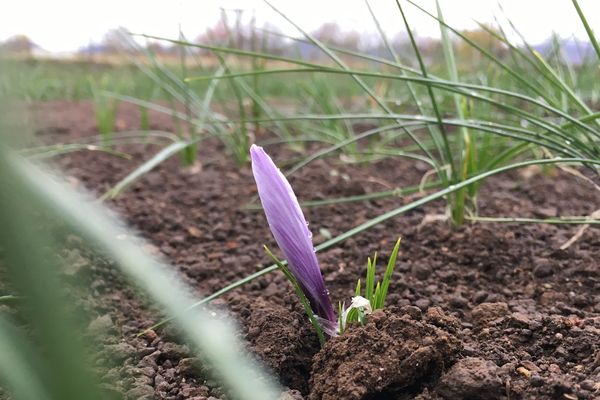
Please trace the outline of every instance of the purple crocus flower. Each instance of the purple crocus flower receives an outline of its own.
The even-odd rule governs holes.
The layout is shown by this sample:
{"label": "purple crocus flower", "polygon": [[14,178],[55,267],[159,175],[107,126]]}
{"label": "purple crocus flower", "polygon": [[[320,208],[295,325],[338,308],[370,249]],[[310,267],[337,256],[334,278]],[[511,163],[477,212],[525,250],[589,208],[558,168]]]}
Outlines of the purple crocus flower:
{"label": "purple crocus flower", "polygon": [[314,313],[323,320],[336,324],[337,319],[324,282],[312,242],[312,235],[292,188],[285,177],[262,148],[253,144],[250,150],[252,162],[252,168],[258,191],[271,231],[278,245],[288,261],[290,272],[293,274],[309,302]]}

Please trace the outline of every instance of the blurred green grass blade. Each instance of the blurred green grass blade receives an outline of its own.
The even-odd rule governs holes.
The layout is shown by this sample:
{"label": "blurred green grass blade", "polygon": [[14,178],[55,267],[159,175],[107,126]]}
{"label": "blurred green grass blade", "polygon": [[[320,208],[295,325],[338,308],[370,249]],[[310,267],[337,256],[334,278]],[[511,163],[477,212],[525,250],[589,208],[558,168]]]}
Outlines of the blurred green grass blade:
{"label": "blurred green grass blade", "polygon": [[123,101],[143,107],[158,112],[170,115],[175,116],[180,119],[186,121],[188,120],[188,116],[184,113],[177,111],[165,106],[131,96],[112,92],[107,92],[106,95],[116,98]]}
{"label": "blurred green grass blade", "polygon": [[213,319],[208,311],[201,309],[186,311],[188,305],[194,302],[189,289],[179,279],[173,268],[168,268],[145,252],[137,238],[109,215],[91,202],[77,195],[64,185],[57,183],[53,178],[21,159],[12,156],[8,165],[11,173],[28,191],[29,197],[42,208],[55,215],[68,226],[110,256],[130,279],[145,291],[171,315],[175,316],[179,327],[194,346],[205,356],[234,398],[244,400],[274,400],[278,398],[279,391],[273,381],[265,375],[263,371],[241,346],[233,331],[234,327],[223,315]]}
{"label": "blurred green grass blade", "polygon": [[[316,46],[337,64],[342,70],[346,71],[349,75],[378,106],[386,113],[392,113],[392,111],[362,79],[357,75],[351,73],[349,67],[332,51],[324,44],[304,30],[290,18],[274,6],[269,1],[264,0],[265,3],[292,25],[308,39],[312,44]],[[439,166],[436,160],[422,144],[419,138],[411,133],[410,131],[406,131],[407,134],[414,143],[418,145],[421,149],[434,163],[436,167],[436,170],[439,170]]]}
{"label": "blurred green grass blade", "polygon": [[115,198],[121,193],[130,185],[150,171],[175,154],[176,154],[191,144],[190,142],[184,141],[179,141],[171,144],[164,148],[144,163],[136,168],[100,197],[102,200],[109,198]]}
{"label": "blurred green grass blade", "polygon": [[[535,76],[530,76],[531,80],[535,82],[543,88],[545,83],[547,82],[558,88],[557,84],[552,79],[548,80],[546,75],[544,69],[529,56],[527,54],[524,50],[510,42],[503,30],[501,35],[492,29],[487,25],[480,22],[476,22],[480,28],[492,36],[506,45],[510,49],[509,53],[514,59],[517,54],[521,60],[523,60],[538,72],[531,75]],[[518,33],[526,49],[528,49],[531,54],[533,49],[533,48],[527,41],[524,36],[520,35],[519,31]],[[509,19],[510,24],[516,32],[516,27],[512,23]],[[540,77],[546,79],[542,82],[538,81]]]}
{"label": "blurred green grass blade", "polygon": [[354,296],[356,297],[361,295],[361,282],[360,277],[357,282],[357,284],[355,288]]}
{"label": "blurred green grass blade", "polygon": [[242,80],[241,79],[238,83],[244,91],[260,109],[266,116],[275,120],[274,125],[276,125],[277,129],[275,133],[279,136],[281,136],[285,139],[293,139],[294,137],[286,125],[276,120],[277,116],[280,115],[277,111],[270,106],[255,90]]}
{"label": "blurred green grass blade", "polygon": [[[115,93],[110,93],[109,95],[129,103],[151,110],[171,116],[183,121],[193,123],[207,130],[211,134],[216,137],[219,137],[219,132],[215,131],[212,125],[205,125],[203,117],[195,117],[191,119],[187,114],[168,107],[145,100],[126,95]],[[225,123],[229,120],[223,115],[213,111],[205,107],[203,102],[202,109],[208,109],[205,119],[209,117],[214,120],[219,120]],[[212,80],[216,81],[222,76],[220,75],[212,76],[206,78]],[[209,99],[208,95],[214,93],[209,90],[206,95],[205,100]],[[176,140],[180,140],[177,135],[173,134]]]}
{"label": "blurred green grass blade", "polygon": [[[456,152],[458,165],[456,167],[455,178],[459,180],[464,179],[469,176],[473,176],[477,169],[477,164],[476,153],[480,150],[481,144],[476,144],[474,138],[466,127],[460,127],[461,136],[460,147]],[[441,33],[443,53],[450,80],[454,82],[459,82],[458,71],[454,54],[453,46],[445,26],[441,7],[438,0],[436,0],[437,15],[440,22],[439,27]],[[468,199],[469,195],[473,197],[477,195],[477,186],[468,187],[458,192],[448,200],[451,212],[453,223],[460,225],[464,219],[465,203]],[[465,114],[458,94],[452,94],[457,117],[461,120],[465,120]]]}
{"label": "blurred green grass blade", "polygon": [[19,330],[10,322],[0,315],[0,363],[0,381],[3,387],[9,390],[16,400],[50,400],[47,389],[38,374],[41,365],[40,361],[36,356],[36,351],[32,348],[31,344],[25,341],[25,333]]}
{"label": "blurred green grass blade", "polygon": [[334,71],[342,71],[336,68],[327,67],[319,68],[311,68],[306,67],[302,68],[284,68],[268,69],[270,70],[263,69],[256,71],[254,70],[237,72],[228,74],[223,74],[217,77],[212,75],[200,76],[191,76],[186,78],[187,82],[201,81],[215,79],[230,79],[234,78],[259,76],[272,74],[291,73],[300,73],[321,72],[333,70]]}
{"label": "blurred green grass blade", "polygon": [[[70,145],[52,146],[48,149],[35,152],[28,152],[31,153],[25,156],[32,160],[41,160],[75,152],[82,151],[97,151],[125,159],[131,159],[131,156],[127,153],[116,151],[111,148],[106,147],[99,144],[95,145],[83,144],[68,144]],[[116,141],[112,138],[111,145],[117,144],[140,143],[140,140]],[[144,143],[152,143],[150,140]]]}
{"label": "blurred green grass blade", "polygon": [[[229,144],[229,148],[233,155],[236,162],[239,165],[243,164],[248,161],[250,145],[246,121],[246,110],[243,97],[238,83],[238,79],[235,78],[227,80],[234,94],[234,96],[237,102],[237,110],[239,118],[239,129],[234,129],[230,135],[224,138],[225,143]],[[225,58],[220,54],[216,52],[216,56],[225,73],[230,74],[231,71]]]}
{"label": "blurred green grass blade", "polygon": [[11,295],[2,295],[4,296],[0,296],[0,303],[9,303],[16,302],[22,299],[22,297],[21,296]]}
{"label": "blurred green grass blade", "polygon": [[[537,132],[521,127],[480,120],[473,120],[463,121],[455,119],[443,119],[442,121],[445,125],[460,127],[466,127],[472,130],[477,130],[503,136],[538,144],[552,149],[562,154],[569,156],[575,156],[579,158],[586,158],[583,153],[578,153],[570,144],[553,137],[545,136]],[[293,115],[277,118],[281,121],[299,121],[303,120],[322,121],[341,119],[374,120],[401,120],[437,124],[437,119],[430,117],[424,117],[419,115],[393,114],[375,114],[369,113],[363,114],[353,113],[355,114],[331,115],[309,114],[297,115]],[[246,122],[272,122],[267,118],[249,120]]]}
{"label": "blurred green grass blade", "polygon": [[[397,53],[392,47],[385,32],[382,28],[368,0],[364,0],[366,5],[379,34],[387,50],[393,58],[397,65],[401,65],[400,59]],[[411,98],[414,104],[422,115],[426,115],[427,114],[422,104],[422,102],[418,97],[412,82],[408,81],[405,81],[407,87]],[[433,138],[436,133],[433,126],[429,125],[426,127],[429,131],[429,136]],[[400,74],[402,76],[406,76],[407,72],[404,68],[399,68]]]}
{"label": "blurred green grass blade", "polygon": [[[529,103],[563,118],[577,127],[590,133],[596,137],[600,138],[600,132],[585,123],[590,120],[579,120],[558,108],[524,94],[507,90],[492,87],[460,82],[455,82],[437,79],[430,79],[415,77],[401,76],[375,72],[351,70],[347,71],[331,68],[324,68],[320,70],[304,70],[314,72],[325,73],[346,74],[350,73],[363,76],[399,80],[433,86],[437,88],[490,104],[502,110],[522,117],[529,122],[546,130],[568,141],[573,142],[583,148],[590,148],[581,142],[576,135],[570,135],[554,123],[525,110],[511,105],[504,101],[497,100],[477,93],[474,91],[482,91]],[[263,70],[259,72],[244,72],[221,76],[220,78],[228,78],[242,76],[250,76],[256,73],[262,74],[296,72],[303,71],[294,69],[279,69],[275,70]],[[199,77],[195,79],[211,79],[211,77]]]}
{"label": "blurred green grass blade", "polygon": [[209,45],[204,44],[172,39],[164,37],[144,34],[133,34],[136,36],[167,42],[172,44],[193,47],[223,53],[249,57],[258,57],[266,60],[277,61],[310,67],[318,68],[320,64],[317,64],[289,57],[279,56],[267,53],[254,51],[249,51],[226,47]]}
{"label": "blurred green grass blade", "polygon": [[[418,121],[401,124],[396,124],[375,128],[353,136],[350,138],[340,141],[331,147],[320,150],[308,156],[303,160],[285,172],[286,176],[289,176],[307,165],[313,161],[328,155],[331,153],[343,148],[348,145],[369,137],[378,134],[391,130],[403,128],[407,129],[411,127],[415,127],[429,125]],[[435,166],[427,157],[422,158],[435,167]]]}
{"label": "blurred green grass blade", "polygon": [[[405,72],[419,76],[420,76],[420,72],[417,70],[406,65],[401,64],[399,60],[390,60],[390,59],[377,56],[332,45],[326,46],[332,51],[341,54],[354,57],[360,60],[368,61],[379,64],[383,66],[390,66]],[[275,36],[282,37],[290,41],[309,44],[313,42],[304,38],[293,36],[278,32],[275,32],[263,29],[267,33],[271,34]]]}
{"label": "blurred green grass blade", "polygon": [[[428,182],[424,185],[418,185],[401,187],[391,190],[377,192],[361,195],[343,197],[317,200],[308,200],[300,202],[301,207],[316,207],[356,202],[360,202],[379,199],[389,197],[395,197],[408,195],[417,193],[423,189],[427,189],[438,188],[442,186],[442,182],[438,181],[434,181],[432,182]],[[248,204],[243,208],[247,210],[262,210],[262,206],[259,204]]]}
{"label": "blurred green grass blade", "polygon": [[434,166],[429,159],[419,154],[411,153],[407,151],[391,149],[383,148],[381,149],[377,149],[370,151],[361,151],[354,154],[358,155],[362,155],[381,156],[385,157],[387,156],[402,157],[414,160],[422,161],[422,162],[426,163],[432,167]]}
{"label": "blurred green grass blade", "polygon": [[[579,118],[576,120],[581,123],[592,122],[597,120],[600,119],[600,112],[596,112]],[[569,121],[560,126],[564,129],[567,128],[571,127],[575,124],[571,121]]]}
{"label": "blurred green grass blade", "polygon": [[[436,4],[439,22],[440,20],[439,26],[442,38],[441,42],[447,69],[450,79],[450,81],[457,82],[459,81],[458,74],[454,52],[452,44],[448,34],[447,29],[444,25],[444,20],[441,8],[438,0],[436,0]],[[460,119],[465,119],[459,103],[459,98],[457,94],[453,94],[456,112]]]}
{"label": "blurred green grass blade", "polygon": [[[57,400],[78,400],[82,398],[93,400],[99,400],[100,396],[87,364],[88,357],[77,331],[72,313],[68,311],[66,299],[59,281],[59,263],[55,254],[56,246],[48,232],[42,229],[44,220],[49,223],[43,208],[30,193],[29,187],[14,170],[12,161],[4,146],[0,145],[0,185],[3,189],[0,194],[0,246],[3,250],[3,257],[11,284],[22,298],[19,310],[21,318],[26,322],[31,338],[36,347],[33,351],[40,355],[38,378],[44,382],[45,397]],[[40,186],[41,182],[33,183]]]}
{"label": "blurred green grass blade", "polygon": [[[432,137],[438,148],[438,152],[442,159],[442,164],[449,166],[452,180],[457,180],[456,167],[452,151],[449,146],[447,134],[438,105],[436,98],[431,85],[425,84],[430,101],[440,133],[442,143],[438,143],[438,135],[433,135]],[[395,0],[399,10],[412,47],[417,59],[423,78],[428,79],[428,73],[427,68],[424,62],[419,48],[417,44],[412,31],[399,0]],[[438,171],[439,179],[445,179],[445,173]]]}
{"label": "blurred green grass blade", "polygon": [[501,165],[511,160],[515,160],[517,156],[530,149],[531,149],[532,145],[526,142],[525,143],[521,143],[515,146],[512,146],[505,150],[499,153],[496,153],[492,159],[483,167],[483,170],[487,170],[496,168]]}
{"label": "blurred green grass blade", "polygon": [[594,49],[599,60],[600,60],[600,45],[597,40],[593,31],[586,18],[584,13],[579,4],[578,0],[572,0],[574,6],[582,23],[583,24],[589,39]]}
{"label": "blurred green grass blade", "polygon": [[542,56],[540,53],[534,50],[533,54],[547,72],[552,79],[562,91],[563,93],[567,94],[570,99],[582,110],[588,114],[588,115],[592,113],[589,107],[581,100],[558,74],[548,63]]}
{"label": "blurred green grass blade", "polygon": [[543,98],[551,105],[556,105],[555,100],[549,97],[546,91],[540,89],[533,85],[516,71],[491,53],[480,46],[461,32],[440,20],[434,15],[412,0],[405,0],[424,13],[437,21],[462,39],[468,44],[506,72],[522,85]]}
{"label": "blurred green grass blade", "polygon": [[[97,151],[104,151],[119,156],[127,158],[131,158],[128,154],[101,147],[102,143],[102,139],[99,135],[80,139],[74,141],[42,146],[29,147],[19,151],[19,154],[31,159],[42,159],[58,155],[66,154],[71,152],[84,150]],[[112,140],[113,145],[134,144],[146,144],[161,145],[166,140],[174,142],[179,141],[178,137],[168,132],[160,131],[131,131],[127,132],[114,132],[115,135]]]}
{"label": "blurred green grass blade", "polygon": [[472,216],[465,216],[466,219],[477,222],[500,223],[538,224],[565,225],[573,224],[576,225],[584,225],[588,224],[593,225],[600,225],[600,219],[596,219],[583,216],[578,216],[562,217],[538,219],[539,218],[515,217],[494,217]]}

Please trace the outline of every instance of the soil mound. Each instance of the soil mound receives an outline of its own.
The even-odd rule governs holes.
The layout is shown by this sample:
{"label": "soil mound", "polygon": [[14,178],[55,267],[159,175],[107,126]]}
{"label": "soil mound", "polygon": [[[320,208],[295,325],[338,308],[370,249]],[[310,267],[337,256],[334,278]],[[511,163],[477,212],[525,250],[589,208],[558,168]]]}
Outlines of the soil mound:
{"label": "soil mound", "polygon": [[460,342],[453,334],[454,326],[445,329],[434,325],[427,319],[413,313],[402,313],[390,308],[387,310],[374,312],[365,326],[353,326],[342,336],[331,339],[315,357],[312,371],[310,400],[329,400],[340,399],[357,400],[390,397],[399,391],[418,393],[423,387],[437,380],[443,371],[455,361],[461,348]]}

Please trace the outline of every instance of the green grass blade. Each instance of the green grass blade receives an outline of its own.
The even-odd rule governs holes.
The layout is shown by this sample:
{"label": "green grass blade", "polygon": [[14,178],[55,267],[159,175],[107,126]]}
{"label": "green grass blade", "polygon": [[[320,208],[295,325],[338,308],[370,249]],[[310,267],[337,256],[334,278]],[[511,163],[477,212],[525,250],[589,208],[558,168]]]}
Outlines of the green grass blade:
{"label": "green grass blade", "polygon": [[424,13],[437,21],[465,41],[465,42],[478,51],[492,62],[497,65],[511,76],[525,88],[527,88],[548,101],[550,104],[555,105],[555,101],[551,98],[549,98],[546,92],[533,85],[516,71],[488,51],[483,48],[456,29],[441,21],[436,16],[429,12],[412,0],[406,0],[411,4]]}
{"label": "green grass blade", "polygon": [[[387,50],[393,58],[397,65],[401,65],[400,59],[396,51],[395,51],[390,43],[386,34],[375,15],[368,0],[365,0],[365,2],[379,34]],[[409,91],[410,97],[417,108],[422,115],[427,114],[420,100],[417,95],[414,87],[412,83],[406,80],[406,84]],[[433,126],[429,125],[428,124],[428,128],[430,137],[434,137],[436,133]],[[407,71],[403,68],[399,68],[401,76],[406,76]],[[418,71],[414,71],[415,73]]]}
{"label": "green grass blade", "polygon": [[381,294],[381,283],[379,282],[378,281],[374,291],[372,299],[370,300],[372,309],[377,309],[378,304],[380,300]]}
{"label": "green grass blade", "polygon": [[[544,69],[521,48],[515,45],[509,41],[507,36],[502,29],[502,36],[488,26],[487,24],[477,22],[478,27],[506,45],[510,51],[509,53],[514,60],[518,54],[520,60],[524,61],[535,70],[530,78],[539,86],[543,88],[548,83],[552,84],[555,88],[558,88],[556,82],[551,79],[548,79]],[[513,29],[519,36],[527,50],[532,54],[534,49],[527,41],[525,37],[519,33],[509,19],[509,23]],[[540,82],[539,78],[543,78],[545,80]],[[521,70],[527,71],[522,66]],[[544,89],[548,90],[547,85]]]}
{"label": "green grass blade", "polygon": [[357,285],[355,291],[355,296],[360,296],[361,294],[361,282],[360,277],[357,282]]}
{"label": "green grass blade", "polygon": [[381,290],[381,294],[378,301],[377,308],[380,309],[384,307],[384,303],[387,296],[388,291],[391,280],[395,267],[396,261],[400,246],[401,241],[400,237],[396,243],[393,250],[388,263],[384,276],[382,283]]}
{"label": "green grass blade", "polygon": [[[243,356],[245,352],[232,330],[230,322],[225,321],[224,316],[212,318],[209,312],[203,309],[197,309],[193,312],[187,311],[187,306],[194,302],[190,289],[179,280],[173,268],[168,267],[150,256],[144,251],[135,235],[124,231],[123,227],[110,216],[92,203],[77,196],[68,188],[21,159],[11,157],[10,170],[28,191],[30,199],[40,206],[40,210],[47,210],[84,238],[109,255],[129,278],[145,291],[170,314],[175,316],[179,327],[195,347],[200,350],[231,392],[233,397],[245,400],[277,399],[279,392],[272,380],[267,378],[260,367],[252,360]],[[121,240],[115,238],[126,236]]]}
{"label": "green grass blade", "polygon": [[[45,210],[30,193],[28,182],[22,182],[17,172],[13,170],[13,166],[4,147],[0,147],[0,186],[4,187],[0,194],[0,224],[3,228],[0,232],[0,246],[3,250],[3,258],[9,281],[22,298],[22,306],[19,310],[19,317],[27,324],[31,342],[36,344],[30,351],[40,355],[40,363],[37,377],[32,377],[32,384],[36,385],[36,378],[44,382],[45,397],[56,399],[74,400],[82,398],[93,400],[100,400],[100,395],[96,388],[86,361],[89,361],[76,329],[73,316],[68,312],[58,274],[60,266],[55,257],[55,247],[52,239],[40,226],[47,222]],[[22,342],[21,347],[13,350],[28,350]],[[31,184],[42,186],[41,182],[36,181]]]}
{"label": "green grass blade", "polygon": [[34,399],[45,400],[49,400],[48,391],[39,375],[40,360],[36,356],[36,351],[32,348],[31,344],[25,341],[26,334],[20,331],[0,314],[0,353],[2,356],[0,359],[0,381],[5,388],[18,400]]}
{"label": "green grass blade", "polygon": [[[459,180],[474,175],[476,168],[476,155],[477,147],[468,129],[464,127],[460,128],[462,140],[461,146],[456,152],[458,160],[457,171],[454,177]],[[450,80],[455,82],[459,81],[457,68],[452,43],[450,39],[446,28],[443,24],[444,20],[441,8],[438,0],[436,0],[437,15],[440,22],[439,27],[441,32],[443,53]],[[464,219],[465,205],[467,198],[467,193],[470,188],[473,196],[477,195],[473,187],[463,189],[450,198],[448,202],[451,209],[452,220],[455,225],[461,225]],[[457,117],[463,121],[465,118],[465,114],[461,105],[459,95],[455,93],[453,97]]]}
{"label": "green grass blade", "polygon": [[185,148],[191,144],[188,142],[180,141],[171,144],[163,149],[150,159],[131,172],[103,195],[101,197],[102,200],[109,198],[111,199],[116,197],[126,189],[130,185],[150,171],[159,165],[164,161]]}
{"label": "green grass blade", "polygon": [[[237,79],[227,79],[237,102],[237,109],[239,117],[239,129],[234,129],[231,135],[231,140],[225,140],[225,143],[228,144],[236,162],[241,165],[247,162],[249,157],[249,139],[246,121],[246,112],[243,98]],[[215,53],[220,64],[227,74],[231,72],[225,59],[222,55]]]}
{"label": "green grass blade", "polygon": [[[359,76],[349,72],[350,68],[332,51],[328,47],[308,33],[295,23],[283,13],[266,0],[264,0],[270,7],[303,34],[309,41],[320,49],[338,65],[343,70],[349,73],[349,75],[384,112],[390,114],[393,112]],[[422,144],[419,138],[413,135],[410,131],[406,131],[407,134],[413,142],[417,144],[421,149],[436,165],[436,170],[439,170],[439,166],[437,165],[437,161]],[[441,180],[446,177],[441,176]]]}
{"label": "green grass blade", "polygon": [[[358,141],[377,134],[391,130],[403,128],[406,129],[413,127],[428,125],[418,121],[414,122],[412,122],[401,124],[393,124],[371,129],[347,139],[340,141],[331,147],[320,150],[311,155],[310,155],[287,171],[285,176],[289,176],[307,165],[313,161],[328,155]],[[428,158],[424,157],[429,163],[433,163]]]}
{"label": "green grass blade", "polygon": [[[438,152],[442,159],[444,165],[449,165],[453,181],[457,179],[456,167],[449,144],[446,129],[442,121],[442,117],[431,85],[426,84],[427,91],[441,135],[442,143],[438,145]],[[424,62],[422,56],[402,7],[399,0],[395,0],[401,15],[414,52],[416,56],[422,75],[426,80],[428,77],[428,72]],[[441,179],[445,179],[444,173],[438,173]],[[432,139],[437,143],[437,135],[433,135]]]}
{"label": "green grass blade", "polygon": [[538,219],[539,218],[515,217],[494,217],[472,216],[466,216],[465,218],[472,221],[477,222],[506,223],[533,224],[569,225],[571,224],[578,225],[584,225],[588,224],[593,225],[600,225],[600,219],[596,219],[583,216],[578,216],[562,217]]}
{"label": "green grass blade", "polygon": [[[571,157],[580,158],[593,157],[594,153],[589,149],[585,148],[582,153],[578,153],[579,147],[574,147],[575,141],[570,142],[571,138],[562,141],[558,139],[524,128],[487,121],[476,120],[464,121],[453,119],[443,119],[442,122],[447,125],[459,127],[466,127],[472,130],[477,130],[541,145],[547,147],[567,156]],[[354,113],[356,114],[332,115],[327,115],[309,114],[285,116],[277,119],[281,121],[299,121],[303,120],[324,121],[339,119],[374,120],[394,120],[417,121],[428,123],[437,123],[436,118],[425,117],[418,115],[394,114],[374,114],[370,113],[362,114]],[[246,122],[270,122],[271,120],[267,118],[253,119]],[[221,123],[221,121],[211,121],[214,123]]]}
{"label": "green grass blade", "polygon": [[367,270],[365,284],[365,298],[371,301],[373,295],[374,287],[375,267],[374,260],[372,261],[370,257],[368,257],[367,266]]}
{"label": "green grass blade", "polygon": [[552,79],[562,91],[562,93],[565,93],[578,107],[589,115],[593,113],[588,106],[581,100],[558,74],[548,63],[542,56],[540,53],[534,50],[533,54],[547,72]]}
{"label": "green grass blade", "polygon": [[579,4],[578,0],[572,0],[574,6],[582,23],[583,24],[589,39],[597,55],[598,59],[600,59],[600,46],[591,27],[588,22],[586,17]]}
{"label": "green grass blade", "polygon": [[[520,93],[487,86],[436,79],[418,78],[365,71],[345,71],[333,68],[324,68],[320,70],[309,70],[313,72],[343,74],[351,73],[360,76],[399,80],[432,86],[447,91],[490,104],[502,110],[521,117],[535,125],[542,128],[555,135],[580,146],[589,147],[573,135],[569,135],[557,125],[520,108],[508,104],[504,101],[500,101],[479,94],[473,91],[484,91],[489,93],[508,97],[518,101],[524,101],[567,120],[574,126],[593,134],[596,138],[600,138],[600,132],[592,127],[585,124],[586,120],[580,120],[545,102]],[[266,70],[260,71],[261,74],[295,72],[307,70],[283,69],[279,70]],[[244,72],[236,74],[225,75],[220,78],[226,78],[251,75],[255,72]],[[202,79],[209,79],[208,76]]]}
{"label": "green grass blade", "polygon": [[[409,186],[367,194],[319,200],[309,200],[300,202],[301,208],[310,207],[316,207],[356,202],[360,202],[379,199],[389,197],[403,196],[413,194],[425,189],[438,188],[442,186],[442,182],[438,181],[428,182],[424,185],[419,185]],[[249,204],[243,207],[247,210],[262,210],[262,206],[259,204]]]}

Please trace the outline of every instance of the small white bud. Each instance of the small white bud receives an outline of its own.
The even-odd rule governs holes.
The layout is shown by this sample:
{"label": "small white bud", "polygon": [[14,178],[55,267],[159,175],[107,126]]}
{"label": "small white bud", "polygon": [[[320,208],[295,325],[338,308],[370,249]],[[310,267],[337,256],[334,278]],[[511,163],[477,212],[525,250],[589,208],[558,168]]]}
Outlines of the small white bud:
{"label": "small white bud", "polygon": [[352,298],[352,303],[351,301],[350,309],[355,308],[361,308],[362,306],[364,314],[368,314],[372,313],[372,308],[369,300],[364,297],[360,296],[357,296]]}

